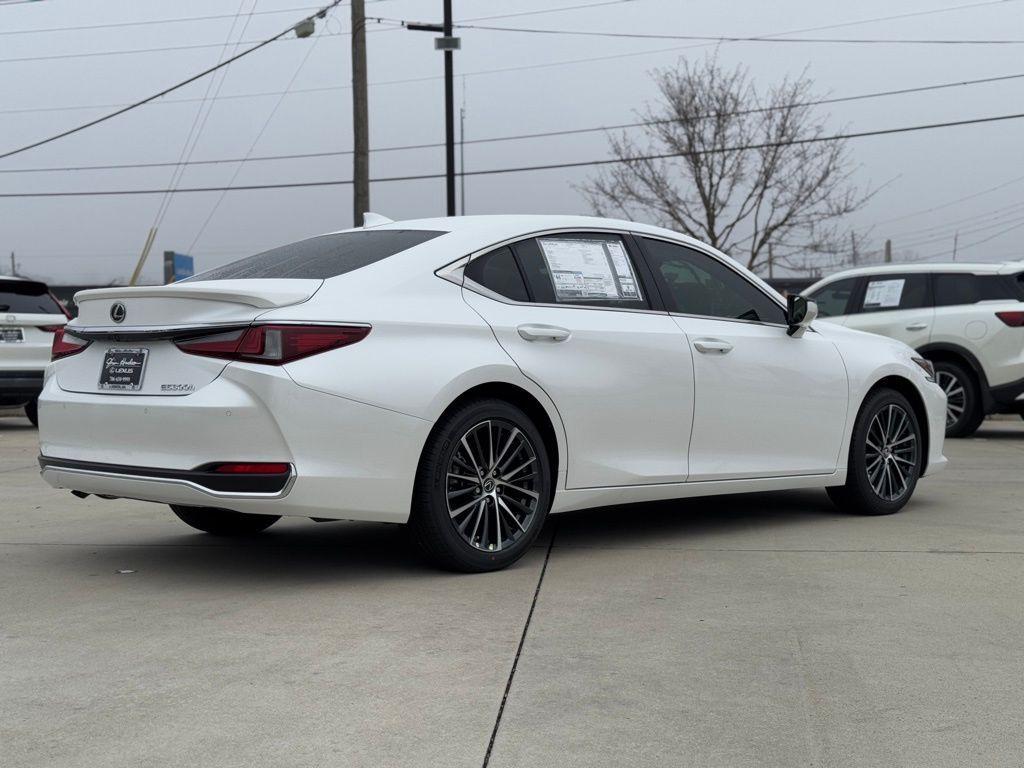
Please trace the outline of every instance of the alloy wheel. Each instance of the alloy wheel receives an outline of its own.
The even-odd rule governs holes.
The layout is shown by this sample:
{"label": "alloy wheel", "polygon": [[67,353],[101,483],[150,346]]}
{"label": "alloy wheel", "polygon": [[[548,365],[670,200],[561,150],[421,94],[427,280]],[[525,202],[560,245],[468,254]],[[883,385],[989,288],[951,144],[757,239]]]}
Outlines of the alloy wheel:
{"label": "alloy wheel", "polygon": [[500,551],[511,546],[528,531],[538,508],[539,498],[539,464],[536,451],[527,435],[514,424],[503,419],[489,419],[478,423],[467,430],[457,444],[448,465],[445,485],[448,511],[453,524],[464,541],[476,549],[484,551]]}
{"label": "alloy wheel", "polygon": [[867,475],[872,488],[877,496],[886,501],[897,501],[908,491],[918,466],[918,442],[911,415],[899,404],[888,404],[873,416],[867,432],[865,452]]}
{"label": "alloy wheel", "polygon": [[947,397],[946,414],[946,424],[947,428],[958,421],[963,415],[967,406],[967,393],[964,385],[957,376],[947,371],[943,370],[936,373],[936,381],[945,392]]}

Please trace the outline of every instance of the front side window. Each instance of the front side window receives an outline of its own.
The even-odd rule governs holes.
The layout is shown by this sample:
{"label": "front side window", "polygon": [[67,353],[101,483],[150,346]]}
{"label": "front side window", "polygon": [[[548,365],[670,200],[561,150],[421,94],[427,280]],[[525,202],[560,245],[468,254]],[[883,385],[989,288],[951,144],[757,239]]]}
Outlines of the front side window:
{"label": "front side window", "polygon": [[870,312],[914,309],[931,306],[928,276],[923,274],[913,275],[890,275],[872,277],[867,280],[863,298],[860,303],[860,312]]}
{"label": "front side window", "polygon": [[445,234],[439,231],[415,230],[386,230],[359,230],[318,236],[269,250],[199,274],[186,280],[191,281],[274,278],[281,279],[327,279],[362,268]]}
{"label": "front side window", "polygon": [[622,237],[613,234],[583,232],[546,235],[515,243],[514,250],[534,302],[584,306],[647,309],[649,304],[633,260]]}
{"label": "front side window", "polygon": [[821,317],[833,317],[845,315],[849,313],[852,298],[859,278],[846,278],[827,284],[806,297],[816,302]]}
{"label": "front side window", "polygon": [[643,238],[644,247],[656,279],[662,287],[663,296],[671,311],[685,314],[719,318],[781,324],[785,324],[785,310],[762,291],[735,271],[712,257],[687,247],[659,240]]}

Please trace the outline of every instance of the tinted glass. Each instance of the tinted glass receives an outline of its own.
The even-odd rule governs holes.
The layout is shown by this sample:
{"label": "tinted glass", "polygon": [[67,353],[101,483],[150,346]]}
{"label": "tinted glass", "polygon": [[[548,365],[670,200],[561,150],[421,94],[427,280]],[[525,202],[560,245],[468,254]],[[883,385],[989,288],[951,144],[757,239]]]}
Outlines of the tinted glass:
{"label": "tinted glass", "polygon": [[56,300],[52,297],[44,284],[30,281],[0,281],[0,313],[55,314],[60,315],[65,313]]}
{"label": "tinted glass", "polygon": [[644,246],[656,279],[660,281],[665,299],[671,311],[694,315],[785,324],[785,310],[762,291],[735,271],[712,257],[686,247],[662,241],[644,238]]}
{"label": "tinted glass", "polygon": [[934,278],[935,304],[941,306],[966,305],[988,300],[1011,300],[1019,298],[1011,281],[999,275],[945,274],[936,274]]}
{"label": "tinted glass", "polygon": [[548,235],[516,243],[514,249],[534,302],[641,309],[649,307],[636,267],[622,238],[616,235],[583,232]]}
{"label": "tinted glass", "polygon": [[512,300],[524,302],[529,301],[529,296],[522,276],[510,248],[504,247],[473,259],[466,267],[465,276],[478,284]]}
{"label": "tinted glass", "polygon": [[888,311],[919,308],[931,306],[931,301],[928,275],[922,274],[916,275],[887,275],[868,278],[861,303],[860,311],[865,312]]}
{"label": "tinted glass", "polygon": [[437,231],[415,230],[364,230],[320,236],[279,247],[188,278],[192,281],[275,278],[314,279],[325,279],[347,273],[376,262],[428,241],[446,233]]}
{"label": "tinted glass", "polygon": [[849,278],[839,280],[824,286],[806,297],[816,302],[821,317],[833,317],[847,314],[850,310],[850,304],[859,278]]}

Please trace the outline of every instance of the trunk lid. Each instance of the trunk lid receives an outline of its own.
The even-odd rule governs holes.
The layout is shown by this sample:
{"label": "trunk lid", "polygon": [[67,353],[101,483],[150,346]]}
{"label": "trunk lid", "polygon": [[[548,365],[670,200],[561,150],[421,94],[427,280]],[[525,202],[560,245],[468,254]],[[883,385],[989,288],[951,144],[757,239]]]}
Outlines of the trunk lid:
{"label": "trunk lid", "polygon": [[91,342],[84,351],[61,360],[56,367],[57,384],[66,391],[112,395],[186,396],[203,388],[218,377],[228,361],[186,354],[175,346],[174,339],[227,331],[247,326],[265,312],[305,302],[321,287],[323,280],[255,279],[189,282],[160,286],[105,288],[79,292],[75,297],[80,315],[68,325],[68,332]]}

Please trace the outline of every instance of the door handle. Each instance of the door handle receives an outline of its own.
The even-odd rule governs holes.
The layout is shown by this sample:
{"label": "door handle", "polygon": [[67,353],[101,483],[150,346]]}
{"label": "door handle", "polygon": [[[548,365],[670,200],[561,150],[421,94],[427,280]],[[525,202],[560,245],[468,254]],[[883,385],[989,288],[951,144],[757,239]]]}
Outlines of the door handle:
{"label": "door handle", "polygon": [[564,341],[570,338],[571,332],[567,329],[555,326],[539,324],[526,324],[517,327],[517,331],[521,338],[527,341],[552,342],[559,342]]}
{"label": "door handle", "polygon": [[733,345],[723,340],[710,338],[700,339],[694,341],[694,346],[698,352],[705,353],[710,353],[725,354],[729,352],[733,349]]}
{"label": "door handle", "polygon": [[920,331],[924,330],[928,328],[928,324],[918,322],[906,326],[906,330],[911,331]]}

